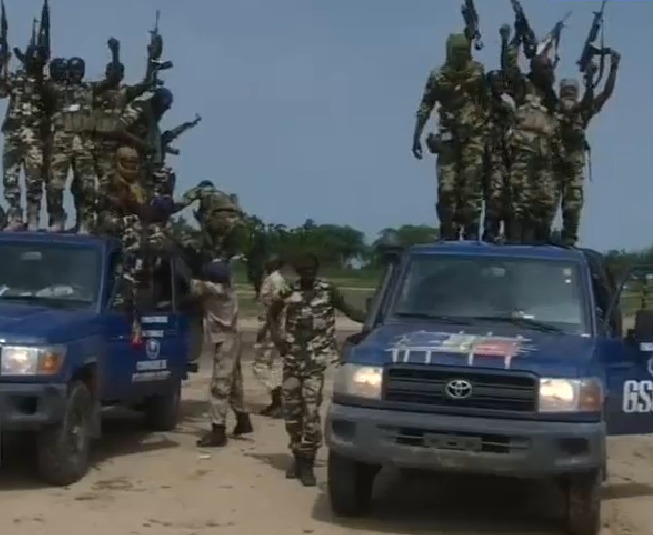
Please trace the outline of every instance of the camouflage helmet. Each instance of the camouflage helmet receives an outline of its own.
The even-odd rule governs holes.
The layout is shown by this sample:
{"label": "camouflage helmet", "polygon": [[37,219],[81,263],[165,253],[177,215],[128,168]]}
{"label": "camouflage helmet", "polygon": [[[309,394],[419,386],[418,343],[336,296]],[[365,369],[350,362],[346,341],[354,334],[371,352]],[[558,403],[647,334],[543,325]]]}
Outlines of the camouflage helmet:
{"label": "camouflage helmet", "polygon": [[136,181],[140,174],[140,159],[138,151],[135,148],[126,146],[121,146],[116,152],[115,158],[116,170],[117,175],[126,181],[131,183]]}
{"label": "camouflage helmet", "polygon": [[561,92],[565,90],[572,90],[578,93],[580,89],[580,85],[578,81],[574,79],[570,78],[565,78],[560,81],[559,88]]}

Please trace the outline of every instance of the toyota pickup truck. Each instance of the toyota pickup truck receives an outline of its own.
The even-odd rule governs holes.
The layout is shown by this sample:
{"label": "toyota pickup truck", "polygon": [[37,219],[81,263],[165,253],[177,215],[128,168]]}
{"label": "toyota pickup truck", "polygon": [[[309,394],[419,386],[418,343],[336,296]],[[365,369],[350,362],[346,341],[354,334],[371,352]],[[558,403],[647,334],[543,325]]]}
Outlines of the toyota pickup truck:
{"label": "toyota pickup truck", "polygon": [[564,524],[569,535],[597,535],[600,530],[600,490],[606,474],[606,436],[653,433],[653,317],[645,298],[633,298],[632,287],[638,287],[644,297],[653,289],[653,266],[633,268],[616,284],[599,252],[551,245],[507,245],[460,241],[435,243],[389,250],[386,272],[369,305],[364,330],[352,337],[344,347],[325,424],[328,450],[328,489],[333,513],[345,516],[362,515],[369,507],[374,479],[381,466],[388,464],[403,469],[498,475],[519,478],[554,479],[562,486],[566,502]]}
{"label": "toyota pickup truck", "polygon": [[132,328],[131,311],[123,298],[122,253],[119,242],[90,236],[36,232],[0,232],[0,404],[0,432],[4,438],[13,433],[28,432],[35,440],[38,473],[49,484],[65,485],[81,479],[88,471],[91,440],[101,438],[101,411],[103,407],[117,405],[141,409],[150,428],[158,430],[171,430],[177,425],[182,380],[193,370],[200,345],[190,315],[179,308],[190,291],[190,275],[181,257],[171,254],[155,258],[149,284],[151,291],[141,318],[142,330]]}

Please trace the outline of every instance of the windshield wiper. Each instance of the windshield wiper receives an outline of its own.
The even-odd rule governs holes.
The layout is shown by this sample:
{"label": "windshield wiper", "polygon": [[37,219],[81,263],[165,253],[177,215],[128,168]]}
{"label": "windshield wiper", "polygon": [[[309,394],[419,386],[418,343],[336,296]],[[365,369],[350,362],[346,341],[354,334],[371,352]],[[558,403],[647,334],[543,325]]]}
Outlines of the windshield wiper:
{"label": "windshield wiper", "polygon": [[443,323],[459,325],[469,325],[472,323],[466,319],[453,317],[449,316],[425,313],[415,312],[396,312],[394,316],[406,318],[425,319],[443,322]]}
{"label": "windshield wiper", "polygon": [[532,319],[526,318],[499,316],[501,317],[489,316],[476,316],[469,318],[472,321],[484,321],[502,323],[509,323],[516,326],[523,327],[542,332],[561,333],[565,332],[564,330],[549,324]]}

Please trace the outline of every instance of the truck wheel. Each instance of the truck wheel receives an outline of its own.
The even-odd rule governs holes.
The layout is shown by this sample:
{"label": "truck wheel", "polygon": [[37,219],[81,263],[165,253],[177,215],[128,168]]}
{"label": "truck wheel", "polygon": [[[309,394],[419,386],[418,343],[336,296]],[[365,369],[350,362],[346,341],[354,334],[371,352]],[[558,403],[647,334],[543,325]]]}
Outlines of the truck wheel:
{"label": "truck wheel", "polygon": [[327,468],[327,483],[332,511],[338,516],[349,517],[360,516],[368,511],[371,503],[374,480],[380,468],[379,466],[356,461],[345,458],[330,450],[328,455]]}
{"label": "truck wheel", "polygon": [[62,486],[68,485],[82,479],[87,472],[89,467],[90,442],[92,422],[92,396],[84,383],[79,381],[71,384],[62,421],[49,425],[38,433],[36,446],[37,450],[37,468],[40,478],[53,485]]}
{"label": "truck wheel", "polygon": [[571,475],[567,482],[566,489],[566,507],[565,530],[569,535],[598,535],[601,528],[601,475],[599,470],[588,474]]}
{"label": "truck wheel", "polygon": [[155,431],[170,431],[175,429],[178,423],[181,394],[181,382],[178,382],[172,391],[164,395],[157,395],[147,399],[144,407],[145,413],[145,419],[147,427]]}

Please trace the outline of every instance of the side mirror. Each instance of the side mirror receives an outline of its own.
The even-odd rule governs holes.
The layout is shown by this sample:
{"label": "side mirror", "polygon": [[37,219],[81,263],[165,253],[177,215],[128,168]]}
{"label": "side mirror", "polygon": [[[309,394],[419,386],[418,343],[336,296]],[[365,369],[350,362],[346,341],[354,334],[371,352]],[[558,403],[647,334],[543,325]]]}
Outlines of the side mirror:
{"label": "side mirror", "polygon": [[633,334],[635,341],[640,343],[644,342],[653,345],[653,310],[638,310],[635,315]]}

